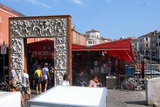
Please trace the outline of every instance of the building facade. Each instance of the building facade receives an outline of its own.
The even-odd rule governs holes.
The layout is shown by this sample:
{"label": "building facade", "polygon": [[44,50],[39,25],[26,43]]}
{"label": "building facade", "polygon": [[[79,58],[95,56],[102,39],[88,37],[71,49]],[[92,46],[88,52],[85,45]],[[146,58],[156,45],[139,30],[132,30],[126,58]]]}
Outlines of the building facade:
{"label": "building facade", "polygon": [[133,38],[131,42],[132,44],[132,50],[135,57],[138,57],[139,55],[139,44],[138,39],[134,38],[134,40]]}
{"label": "building facade", "polygon": [[139,54],[145,57],[148,57],[149,59],[150,54],[151,42],[150,38],[152,34],[152,32],[149,33],[138,38],[138,43],[139,41],[138,45],[139,43]]}
{"label": "building facade", "polygon": [[73,44],[86,45],[86,39],[85,35],[82,34],[78,32],[73,28],[72,31],[72,42]]}
{"label": "building facade", "polygon": [[152,34],[151,37],[151,51],[150,49],[152,56],[152,58],[155,59],[160,59],[160,31],[159,33],[156,29]]}
{"label": "building facade", "polygon": [[6,45],[7,44],[8,46],[9,42],[9,35],[8,37],[9,33],[8,35],[9,29],[8,25],[9,27],[8,21],[10,16],[11,17],[24,17],[24,15],[12,9],[7,7],[4,5],[0,3],[0,44],[4,43],[3,42],[4,40]]}
{"label": "building facade", "polygon": [[106,38],[104,38],[100,36],[100,32],[96,30],[92,29],[91,30],[86,32],[86,45],[89,46],[90,46],[103,43],[106,42],[111,42],[111,40]]}

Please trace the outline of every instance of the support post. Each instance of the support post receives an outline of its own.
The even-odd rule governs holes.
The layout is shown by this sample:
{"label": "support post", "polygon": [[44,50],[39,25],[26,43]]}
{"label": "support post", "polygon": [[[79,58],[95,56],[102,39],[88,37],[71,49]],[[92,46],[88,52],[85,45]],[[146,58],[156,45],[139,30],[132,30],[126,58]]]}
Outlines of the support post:
{"label": "support post", "polygon": [[144,79],[144,61],[140,62],[142,63],[142,79]]}

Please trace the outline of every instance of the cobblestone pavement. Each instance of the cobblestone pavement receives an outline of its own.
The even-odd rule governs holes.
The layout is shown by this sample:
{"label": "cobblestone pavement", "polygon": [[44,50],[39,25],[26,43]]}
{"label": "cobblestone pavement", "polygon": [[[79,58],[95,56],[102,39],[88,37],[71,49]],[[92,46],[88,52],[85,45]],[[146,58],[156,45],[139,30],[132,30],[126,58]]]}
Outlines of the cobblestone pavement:
{"label": "cobblestone pavement", "polygon": [[148,106],[146,105],[145,96],[145,91],[129,91],[113,90],[107,90],[107,95],[108,93],[107,98],[107,107],[151,107],[153,106]]}

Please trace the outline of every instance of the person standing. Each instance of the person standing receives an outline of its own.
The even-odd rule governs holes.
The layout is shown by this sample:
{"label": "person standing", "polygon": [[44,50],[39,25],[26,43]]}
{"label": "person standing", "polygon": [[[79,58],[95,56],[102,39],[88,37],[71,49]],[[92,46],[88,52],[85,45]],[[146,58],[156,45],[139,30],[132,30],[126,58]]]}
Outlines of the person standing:
{"label": "person standing", "polygon": [[17,85],[17,79],[15,69],[14,71],[13,67],[11,67],[10,76],[9,86],[10,85],[11,85],[17,89],[18,88]]}
{"label": "person standing", "polygon": [[49,84],[49,85],[51,88],[54,84],[54,68],[50,63],[49,65],[49,72],[51,81],[50,79]]}
{"label": "person standing", "polygon": [[[38,61],[36,59],[35,62],[32,66],[33,73],[34,75],[35,74],[35,72],[38,68]],[[32,83],[34,89],[35,84],[35,78],[33,74],[33,78],[32,76],[33,85]]]}
{"label": "person standing", "polygon": [[44,83],[45,84],[44,87],[44,93],[47,89],[48,81],[48,77],[50,81],[49,69],[48,68],[48,63],[45,63],[45,65],[43,69],[42,70],[43,77]]}
{"label": "person standing", "polygon": [[25,91],[28,95],[30,100],[31,98],[31,91],[30,87],[29,76],[26,69],[25,71],[24,69],[24,73],[22,75],[22,102],[24,106],[25,96]]}
{"label": "person standing", "polygon": [[35,77],[36,89],[36,93],[38,96],[38,88],[39,86],[40,93],[41,95],[42,91],[41,81],[43,81],[43,77],[42,73],[41,68],[39,65],[38,68],[35,72],[34,77]]}

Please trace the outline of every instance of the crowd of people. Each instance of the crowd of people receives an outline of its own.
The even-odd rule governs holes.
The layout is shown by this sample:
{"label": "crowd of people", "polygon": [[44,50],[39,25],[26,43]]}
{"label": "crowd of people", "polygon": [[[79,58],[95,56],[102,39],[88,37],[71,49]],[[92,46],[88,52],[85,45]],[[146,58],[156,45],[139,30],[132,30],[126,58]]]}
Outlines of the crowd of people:
{"label": "crowd of people", "polygon": [[36,60],[34,64],[32,65],[32,69],[30,69],[29,74],[26,69],[23,71],[22,76],[22,81],[20,82],[18,82],[17,76],[15,71],[11,66],[10,77],[9,83],[10,91],[21,91],[22,97],[22,106],[24,107],[25,95],[25,93],[27,93],[29,97],[30,100],[31,98],[31,86],[30,88],[31,84],[29,83],[32,83],[32,88],[35,88],[36,86],[36,95],[41,94],[42,92],[42,88],[44,93],[46,91],[48,87],[48,82],[50,86],[53,86],[54,84],[54,70],[53,66],[49,65],[48,65],[47,61],[46,64],[45,62],[43,67],[43,64],[39,64],[37,60]]}
{"label": "crowd of people", "polygon": [[[25,95],[26,92],[28,96],[30,100],[31,98],[31,89],[30,87],[32,82],[32,88],[35,88],[36,86],[36,95],[41,94],[43,88],[43,92],[45,92],[48,88],[48,84],[49,82],[49,86],[54,86],[54,69],[52,65],[45,62],[43,67],[42,63],[41,65],[39,65],[37,59],[32,66],[32,73],[29,75],[26,69],[23,71],[22,76],[22,81],[20,82],[17,81],[16,73],[14,69],[12,68],[11,67],[10,78],[9,84],[10,86],[10,91],[16,91],[20,89],[20,86],[19,88],[18,83],[21,87],[21,90],[20,90],[22,94],[22,106],[24,107]],[[92,75],[91,79],[88,86],[91,87],[97,87],[98,85],[98,80],[97,75]],[[67,73],[66,73],[63,78],[64,79],[61,85],[64,86],[70,86],[70,75]],[[31,79],[29,78],[30,76],[31,78]]]}

